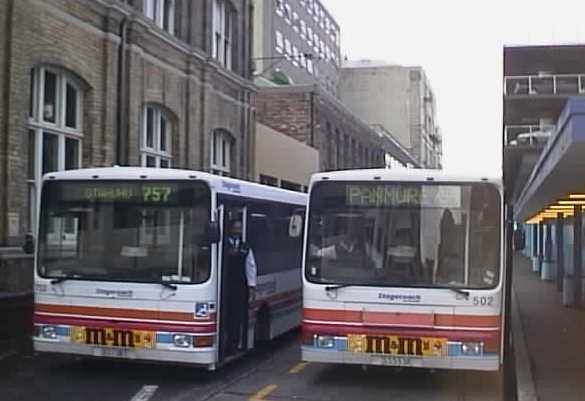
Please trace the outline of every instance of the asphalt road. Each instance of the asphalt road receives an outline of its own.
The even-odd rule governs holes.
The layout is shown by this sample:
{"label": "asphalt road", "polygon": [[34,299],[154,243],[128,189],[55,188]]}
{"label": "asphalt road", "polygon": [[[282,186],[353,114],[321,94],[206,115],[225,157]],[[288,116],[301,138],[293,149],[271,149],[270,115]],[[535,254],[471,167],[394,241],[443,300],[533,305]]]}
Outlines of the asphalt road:
{"label": "asphalt road", "polygon": [[0,400],[23,401],[238,401],[414,401],[465,401],[469,400],[488,401],[500,400],[499,376],[493,373],[450,371],[436,371],[374,367],[327,365],[301,363],[297,334],[292,333],[215,372],[185,367],[162,366],[134,363],[94,360],[80,360],[68,357],[21,355],[0,360]]}

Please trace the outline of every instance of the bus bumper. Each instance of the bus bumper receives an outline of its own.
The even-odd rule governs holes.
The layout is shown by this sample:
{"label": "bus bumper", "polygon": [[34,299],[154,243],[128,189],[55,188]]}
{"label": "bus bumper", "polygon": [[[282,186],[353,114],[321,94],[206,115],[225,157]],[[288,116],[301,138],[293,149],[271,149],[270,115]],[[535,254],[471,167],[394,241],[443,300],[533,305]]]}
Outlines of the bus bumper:
{"label": "bus bumper", "polygon": [[216,364],[216,354],[213,348],[206,349],[190,350],[154,349],[119,348],[109,347],[90,346],[81,344],[74,344],[67,342],[52,341],[38,338],[33,338],[33,344],[36,352],[70,355],[75,355],[96,358],[117,359],[184,364],[200,366],[210,369],[214,369]]}
{"label": "bus bumper", "polygon": [[302,346],[302,360],[306,362],[331,363],[334,364],[353,364],[377,366],[386,366],[407,367],[437,369],[453,369],[487,371],[495,371],[499,370],[500,366],[499,356],[497,354],[474,357],[466,356],[424,357],[380,354],[351,352],[345,351],[320,349],[316,347],[308,346]]}

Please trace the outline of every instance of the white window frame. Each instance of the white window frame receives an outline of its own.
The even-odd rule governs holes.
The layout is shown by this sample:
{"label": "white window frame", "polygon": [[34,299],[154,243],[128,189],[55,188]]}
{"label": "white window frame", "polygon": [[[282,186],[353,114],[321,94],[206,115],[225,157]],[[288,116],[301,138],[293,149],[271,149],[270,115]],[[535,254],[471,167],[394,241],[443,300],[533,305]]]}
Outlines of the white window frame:
{"label": "white window frame", "polygon": [[[141,133],[141,137],[140,160],[141,166],[146,167],[148,158],[153,158],[155,162],[154,168],[170,168],[172,165],[172,122],[168,114],[159,106],[152,104],[146,104],[143,109],[143,113]],[[152,129],[153,135],[153,146],[148,146],[148,110],[152,110],[153,116],[153,125]],[[162,144],[162,121],[165,120],[165,134],[166,138],[164,150]],[[166,163],[167,167],[160,167]]]}
{"label": "white window frame", "polygon": [[275,10],[277,15],[281,17],[283,17],[284,13],[284,0],[275,0]]}
{"label": "white window frame", "polygon": [[[156,26],[172,35],[175,33],[175,0],[144,0],[143,5],[144,13],[146,17],[154,22]],[[168,26],[165,28],[165,18],[168,14]]]}
{"label": "white window frame", "polygon": [[229,176],[231,173],[231,158],[233,141],[231,136],[227,131],[220,129],[215,129],[212,134],[210,150],[210,160],[211,172],[216,175]]}
{"label": "white window frame", "polygon": [[297,12],[295,11],[293,11],[292,16],[292,26],[294,31],[298,33],[299,33],[300,29],[299,28],[300,18]]}
{"label": "white window frame", "polygon": [[284,53],[284,37],[281,31],[275,31],[275,48],[277,52],[281,54]]}
{"label": "white window frame", "polygon": [[[82,110],[84,94],[80,82],[71,74],[62,69],[44,66],[33,68],[31,75],[31,103],[32,109],[29,115],[27,130],[27,141],[34,140],[34,147],[32,151],[33,163],[32,161],[33,170],[30,175],[27,170],[27,181],[29,196],[29,230],[34,233],[37,225],[36,216],[36,210],[40,195],[39,191],[43,174],[43,168],[45,155],[44,142],[45,136],[52,135],[57,138],[57,156],[56,171],[64,171],[67,166],[67,140],[74,140],[77,147],[77,158],[74,162],[73,168],[82,168],[83,114]],[[46,73],[53,73],[56,78],[55,108],[53,112],[55,117],[55,122],[45,121],[43,116],[45,95],[45,79]],[[71,86],[75,91],[76,97],[75,106],[75,127],[66,126],[67,98],[67,85]],[[58,238],[59,241],[66,241],[76,234],[75,232],[66,232],[63,238]]]}
{"label": "white window frame", "polygon": [[[233,48],[232,33],[233,25],[235,18],[233,17],[231,7],[226,0],[213,0],[213,9],[212,28],[213,32],[212,37],[212,57],[220,63],[224,67],[232,71],[232,46]],[[226,33],[226,26],[229,28]]]}
{"label": "white window frame", "polygon": [[300,21],[300,35],[302,39],[306,39],[307,31],[307,27],[306,23],[302,18]]}
{"label": "white window frame", "polygon": [[284,18],[286,22],[290,25],[292,22],[292,12],[290,4],[287,1],[284,6]]}
{"label": "white window frame", "polygon": [[292,56],[292,47],[291,42],[287,37],[285,40],[285,57],[290,60]]}
{"label": "white window frame", "polygon": [[298,67],[299,65],[299,50],[296,45],[294,45],[292,51],[292,62],[294,66]]}

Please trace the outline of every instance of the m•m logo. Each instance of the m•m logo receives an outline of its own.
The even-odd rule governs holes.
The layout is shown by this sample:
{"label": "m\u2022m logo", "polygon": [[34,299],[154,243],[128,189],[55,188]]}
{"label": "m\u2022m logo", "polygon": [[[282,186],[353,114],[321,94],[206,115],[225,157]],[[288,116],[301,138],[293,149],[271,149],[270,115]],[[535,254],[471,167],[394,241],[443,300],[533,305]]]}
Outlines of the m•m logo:
{"label": "m\u2022m logo", "polygon": [[106,330],[102,328],[86,328],[86,334],[85,338],[86,340],[86,344],[97,345],[106,345]]}

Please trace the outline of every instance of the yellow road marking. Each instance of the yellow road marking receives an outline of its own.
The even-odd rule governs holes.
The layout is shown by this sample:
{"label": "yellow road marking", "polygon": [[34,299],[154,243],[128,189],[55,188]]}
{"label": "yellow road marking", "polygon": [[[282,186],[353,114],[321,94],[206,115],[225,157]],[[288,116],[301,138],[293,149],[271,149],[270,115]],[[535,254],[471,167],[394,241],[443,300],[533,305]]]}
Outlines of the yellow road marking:
{"label": "yellow road marking", "polygon": [[290,369],[288,373],[291,374],[296,374],[302,371],[308,364],[309,363],[303,362],[299,363],[297,365]]}
{"label": "yellow road marking", "polygon": [[278,386],[274,384],[269,384],[271,385],[267,385],[261,389],[250,398],[249,397],[249,401],[268,401],[264,398],[267,396],[275,390]]}

